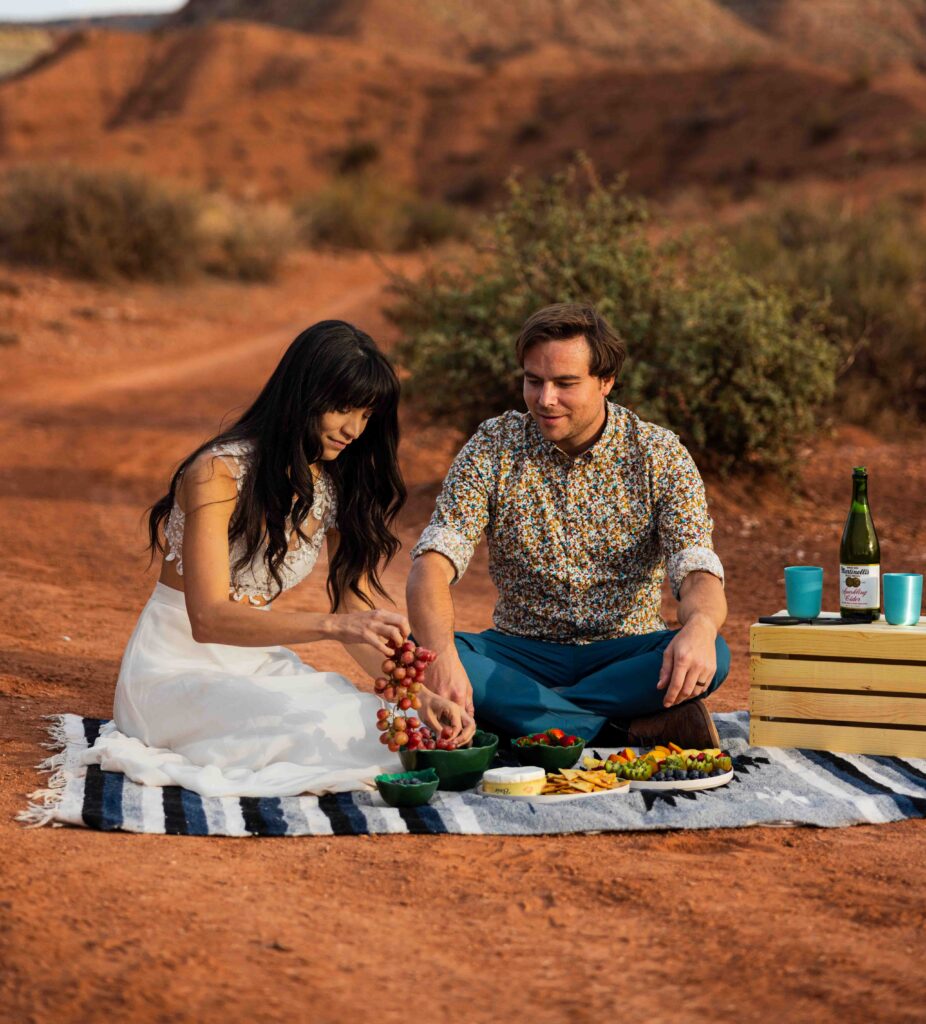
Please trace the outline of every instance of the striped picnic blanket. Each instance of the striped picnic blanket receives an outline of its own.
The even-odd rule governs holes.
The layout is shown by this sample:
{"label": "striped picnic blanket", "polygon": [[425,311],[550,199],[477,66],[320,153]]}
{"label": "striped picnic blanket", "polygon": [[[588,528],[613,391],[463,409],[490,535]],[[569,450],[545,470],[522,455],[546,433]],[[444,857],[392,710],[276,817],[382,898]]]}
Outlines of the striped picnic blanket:
{"label": "striped picnic blanket", "polygon": [[810,825],[833,827],[926,817],[926,760],[748,747],[748,712],[714,715],[723,745],[734,756],[735,778],[726,787],[698,792],[635,792],[552,805],[483,797],[475,792],[437,793],[430,805],[411,809],[388,808],[375,791],[280,798],[205,798],[178,787],[137,786],[121,774],[79,764],[82,752],[93,743],[103,721],[66,714],[52,719],[50,747],[56,752],[38,767],[52,773],[46,789],[32,794],[32,805],[18,817],[30,825],[63,824],[109,831],[186,835],[260,836],[345,835],[384,833],[443,834],[554,834],[635,830],[729,828],[753,825]]}

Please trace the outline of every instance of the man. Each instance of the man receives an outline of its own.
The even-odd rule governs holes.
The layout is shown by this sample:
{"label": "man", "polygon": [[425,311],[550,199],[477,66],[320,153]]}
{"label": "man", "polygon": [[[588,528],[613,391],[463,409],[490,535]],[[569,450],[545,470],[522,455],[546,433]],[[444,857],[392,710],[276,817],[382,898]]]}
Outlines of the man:
{"label": "man", "polygon": [[[440,654],[429,670],[429,686],[501,732],[514,737],[555,727],[603,745],[670,741],[693,747],[719,746],[716,731],[702,698],[717,688],[729,672],[729,649],[717,632],[726,618],[722,563],[714,552],[703,484],[692,459],[676,435],[607,400],[627,354],[619,336],[591,305],[559,304],[539,310],[525,323],[516,344],[528,413],[509,412],[484,422],[459,453],[446,478],[429,525],[414,548],[407,590],[408,613],[418,642]],[[489,542],[489,571],[500,593],[491,631],[455,634],[451,587],[463,574],[483,531]],[[677,601],[680,630],[668,631],[660,616],[661,583],[667,572]]]}

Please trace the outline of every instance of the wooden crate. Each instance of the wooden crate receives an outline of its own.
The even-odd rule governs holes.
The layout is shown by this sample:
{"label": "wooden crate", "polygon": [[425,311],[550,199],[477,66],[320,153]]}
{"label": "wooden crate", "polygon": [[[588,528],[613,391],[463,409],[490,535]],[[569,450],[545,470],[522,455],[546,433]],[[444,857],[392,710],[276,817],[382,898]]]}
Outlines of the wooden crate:
{"label": "wooden crate", "polygon": [[829,626],[778,626],[755,624],[750,628],[750,742],[755,746],[798,747],[846,752],[926,758],[926,617],[913,627],[888,626],[883,620],[869,624]]}

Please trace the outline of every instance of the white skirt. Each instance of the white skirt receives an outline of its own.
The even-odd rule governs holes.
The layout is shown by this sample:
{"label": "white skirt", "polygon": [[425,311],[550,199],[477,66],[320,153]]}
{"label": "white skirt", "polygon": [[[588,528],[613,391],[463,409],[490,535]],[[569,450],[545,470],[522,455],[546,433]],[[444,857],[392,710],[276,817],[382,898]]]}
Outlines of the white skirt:
{"label": "white skirt", "polygon": [[84,755],[85,763],[98,763],[103,770],[121,772],[136,783],[155,786],[177,785],[208,797],[241,796],[283,796],[367,789],[378,773],[401,771],[400,760],[380,743],[375,719],[380,700],[359,690],[340,674],[316,671],[286,647],[239,647],[194,641],[183,594],[159,583],[142,612],[124,653],[115,694],[114,721],[104,726],[95,744]]}

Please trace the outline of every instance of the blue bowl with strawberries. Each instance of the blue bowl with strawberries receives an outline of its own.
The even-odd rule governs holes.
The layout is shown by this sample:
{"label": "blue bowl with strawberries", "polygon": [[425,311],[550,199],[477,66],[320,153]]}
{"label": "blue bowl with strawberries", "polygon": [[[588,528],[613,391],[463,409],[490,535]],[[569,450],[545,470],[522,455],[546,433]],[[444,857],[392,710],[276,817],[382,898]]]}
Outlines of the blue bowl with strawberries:
{"label": "blue bowl with strawberries", "polygon": [[585,746],[585,741],[580,737],[567,734],[557,728],[552,728],[542,732],[520,737],[512,741],[511,752],[514,757],[521,765],[539,767],[549,772],[572,767],[577,763]]}

